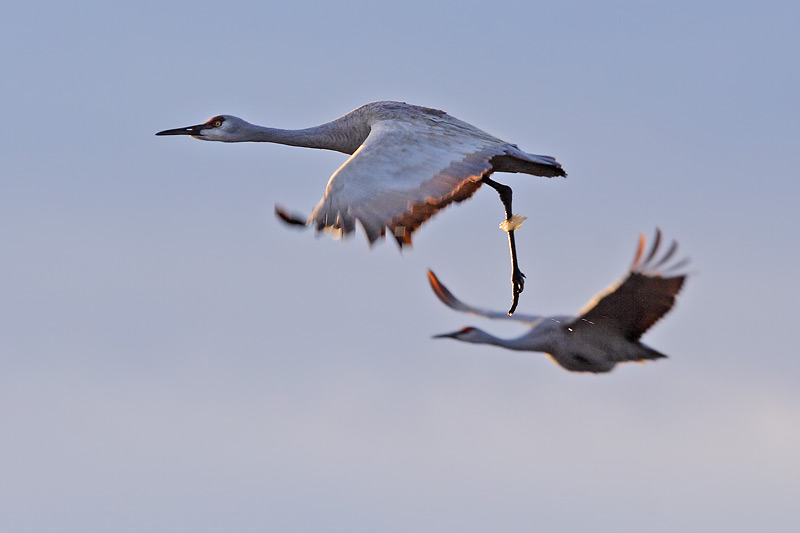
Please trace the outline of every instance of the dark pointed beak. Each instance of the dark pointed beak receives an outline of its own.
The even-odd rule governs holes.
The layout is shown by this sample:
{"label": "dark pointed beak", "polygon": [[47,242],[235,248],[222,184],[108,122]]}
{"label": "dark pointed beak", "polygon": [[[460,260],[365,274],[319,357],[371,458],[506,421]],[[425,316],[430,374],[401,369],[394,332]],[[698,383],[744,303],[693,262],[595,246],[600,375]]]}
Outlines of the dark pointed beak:
{"label": "dark pointed beak", "polygon": [[438,338],[456,338],[460,331],[456,331],[456,332],[441,334],[435,335],[431,337],[435,339]]}
{"label": "dark pointed beak", "polygon": [[188,127],[172,129],[161,131],[155,134],[156,136],[179,135],[188,135],[193,136],[202,135],[202,130],[208,127],[206,124],[201,124]]}

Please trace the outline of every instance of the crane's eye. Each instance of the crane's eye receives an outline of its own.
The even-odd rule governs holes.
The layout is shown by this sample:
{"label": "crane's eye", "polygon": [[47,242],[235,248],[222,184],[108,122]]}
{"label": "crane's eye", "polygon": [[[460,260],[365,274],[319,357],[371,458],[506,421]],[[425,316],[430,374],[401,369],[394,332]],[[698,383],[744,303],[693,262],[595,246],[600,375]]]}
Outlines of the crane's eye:
{"label": "crane's eye", "polygon": [[214,123],[214,127],[220,127],[222,125],[222,121],[220,120],[216,120]]}

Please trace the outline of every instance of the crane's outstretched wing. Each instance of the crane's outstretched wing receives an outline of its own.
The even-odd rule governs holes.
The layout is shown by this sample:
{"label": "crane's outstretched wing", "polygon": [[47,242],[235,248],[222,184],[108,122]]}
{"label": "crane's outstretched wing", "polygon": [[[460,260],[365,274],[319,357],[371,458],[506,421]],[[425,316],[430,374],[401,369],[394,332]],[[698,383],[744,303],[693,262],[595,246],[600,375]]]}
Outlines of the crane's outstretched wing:
{"label": "crane's outstretched wing", "polygon": [[645,243],[644,235],[640,236],[636,254],[627,277],[597,296],[584,307],[575,321],[567,326],[576,329],[600,326],[614,329],[630,340],[635,341],[673,307],[675,299],[685,280],[686,275],[669,276],[665,275],[683,267],[689,260],[682,260],[664,269],[658,270],[668,262],[677,250],[677,244],[674,240],[669,249],[660,258],[656,258],[661,239],[661,232],[657,229],[653,244],[646,258],[642,261]]}
{"label": "crane's outstretched wing", "polygon": [[468,305],[462,302],[455,297],[446,286],[444,286],[432,271],[428,269],[428,277],[431,287],[438,298],[447,306],[455,310],[495,319],[505,319],[514,320],[530,324],[535,324],[543,318],[539,316],[525,315],[516,313],[510,316],[504,311],[491,311],[485,310]]}
{"label": "crane's outstretched wing", "polygon": [[327,229],[347,233],[354,231],[356,220],[361,223],[371,244],[384,235],[387,227],[401,246],[411,243],[412,233],[435,213],[449,204],[467,199],[481,186],[481,178],[493,172],[492,159],[523,155],[549,175],[564,175],[561,167],[554,159],[520,152],[517,148],[459,121],[440,124],[434,120],[422,121],[385,120],[373,124],[369,135],[360,147],[331,177],[324,196],[307,221],[319,230]]}

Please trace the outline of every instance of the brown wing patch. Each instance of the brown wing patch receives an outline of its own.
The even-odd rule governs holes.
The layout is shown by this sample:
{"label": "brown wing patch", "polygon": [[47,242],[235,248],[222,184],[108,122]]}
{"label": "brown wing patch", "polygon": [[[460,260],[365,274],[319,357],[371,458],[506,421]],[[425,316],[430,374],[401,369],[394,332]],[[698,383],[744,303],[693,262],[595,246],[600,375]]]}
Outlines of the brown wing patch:
{"label": "brown wing patch", "polygon": [[460,161],[455,162],[432,178],[422,183],[417,190],[422,192],[426,198],[421,202],[408,202],[404,213],[391,220],[387,225],[400,246],[411,245],[413,232],[440,210],[452,203],[461,202],[471,197],[481,186],[481,179],[491,174],[494,170],[489,162],[492,153],[478,152],[469,155]]}
{"label": "brown wing patch", "polygon": [[471,197],[480,187],[482,183],[481,181],[465,180],[455,190],[451,195],[439,200],[429,200],[425,203],[412,205],[410,212],[394,220],[387,225],[400,246],[408,245],[412,245],[412,234],[425,222],[440,210],[453,202],[457,203],[465,200]]}

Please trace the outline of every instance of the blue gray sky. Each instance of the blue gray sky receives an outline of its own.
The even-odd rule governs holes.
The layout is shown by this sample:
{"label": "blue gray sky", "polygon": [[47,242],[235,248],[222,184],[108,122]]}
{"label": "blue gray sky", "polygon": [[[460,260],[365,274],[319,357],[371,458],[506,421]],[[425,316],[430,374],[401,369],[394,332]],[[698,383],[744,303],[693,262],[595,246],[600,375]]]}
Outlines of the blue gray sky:
{"label": "blue gray sky", "polygon": [[[800,467],[800,361],[792,324],[797,299],[800,142],[797,4],[793,2],[355,2],[10,3],[1,8],[2,173],[0,177],[0,407],[0,530],[17,532],[414,531],[796,531]],[[471,324],[509,337],[523,330],[454,313],[435,300],[424,275],[430,266],[464,301],[503,310],[509,301],[507,242],[498,227],[503,209],[491,189],[439,215],[417,233],[413,250],[400,253],[390,241],[369,249],[362,234],[343,243],[283,228],[271,213],[276,202],[307,213],[316,203],[343,155],[274,145],[229,145],[153,136],[157,130],[194,124],[222,112],[275,127],[304,127],[330,120],[365,102],[390,98],[439,108],[532,152],[556,156],[570,174],[566,180],[500,174],[515,190],[515,210],[530,217],[517,235],[522,269],[528,276],[521,313],[571,314],[626,271],[639,234],[660,226],[691,259],[691,276],[675,310],[643,338],[671,358],[656,363],[623,365],[607,376],[568,374],[545,357],[429,338]]]}

